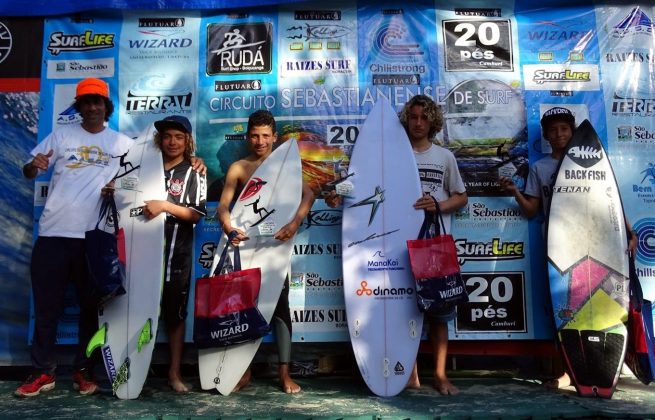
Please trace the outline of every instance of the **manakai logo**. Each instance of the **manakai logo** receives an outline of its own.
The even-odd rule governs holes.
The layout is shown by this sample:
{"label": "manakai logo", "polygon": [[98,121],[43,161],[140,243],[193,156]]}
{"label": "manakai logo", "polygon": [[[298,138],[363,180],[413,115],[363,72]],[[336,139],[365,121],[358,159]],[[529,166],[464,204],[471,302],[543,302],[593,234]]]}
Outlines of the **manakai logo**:
{"label": "manakai logo", "polygon": [[0,64],[7,58],[11,51],[12,45],[12,36],[7,26],[0,22]]}
{"label": "manakai logo", "polygon": [[213,24],[207,26],[207,62],[206,71],[208,75],[244,73],[269,73],[271,69],[271,42],[272,24],[267,23],[258,23],[235,25]]}
{"label": "manakai logo", "polygon": [[94,34],[90,29],[81,34],[65,34],[61,31],[55,32],[50,35],[49,42],[47,46],[48,51],[53,55],[57,56],[61,52],[69,52],[88,51],[113,48],[115,34],[111,33],[98,33]]}
{"label": "manakai logo", "polygon": [[401,271],[405,270],[405,266],[401,265],[398,259],[386,258],[380,249],[373,254],[372,259],[367,260],[367,271]]}
{"label": "manakai logo", "polygon": [[382,288],[378,286],[374,289],[368,288],[368,282],[363,279],[360,283],[360,288],[355,291],[357,296],[374,296],[378,297],[391,296],[408,296],[414,294],[414,289],[410,287],[408,288]]}
{"label": "manakai logo", "polygon": [[525,257],[524,252],[524,242],[502,242],[500,238],[493,238],[491,242],[476,242],[465,239],[459,239],[455,241],[457,249],[458,259],[461,266],[468,260],[475,261],[507,260],[522,259]]}
{"label": "manakai logo", "polygon": [[638,6],[633,9],[630,12],[626,17],[613,27],[611,34],[612,38],[623,38],[627,36],[645,35],[646,36],[651,37],[653,32],[653,24],[650,18]]}
{"label": "manakai logo", "polygon": [[239,198],[239,201],[242,201],[252,197],[258,193],[263,187],[268,183],[260,178],[256,177],[252,178],[244,189],[243,192]]}
{"label": "manakai logo", "polygon": [[419,43],[408,41],[408,30],[406,26],[393,22],[389,22],[379,28],[374,37],[375,41],[373,45],[374,54],[390,60],[404,60],[408,57],[421,56],[425,54],[421,51]]}

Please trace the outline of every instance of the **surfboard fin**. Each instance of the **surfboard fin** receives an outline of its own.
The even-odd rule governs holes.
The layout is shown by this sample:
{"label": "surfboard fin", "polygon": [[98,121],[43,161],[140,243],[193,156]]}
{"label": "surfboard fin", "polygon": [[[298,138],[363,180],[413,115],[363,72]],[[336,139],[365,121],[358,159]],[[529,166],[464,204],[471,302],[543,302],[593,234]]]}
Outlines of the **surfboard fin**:
{"label": "surfboard fin", "polygon": [[106,343],[106,339],[107,325],[105,322],[99,329],[92,337],[89,342],[86,349],[86,356],[88,359],[96,348],[100,347]]}
{"label": "surfboard fin", "polygon": [[151,328],[152,324],[152,320],[149,318],[145,323],[140,332],[139,337],[137,343],[137,352],[141,352],[142,348],[150,342],[152,338],[152,333]]}
{"label": "surfboard fin", "polygon": [[126,358],[123,364],[119,368],[117,372],[116,376],[112,384],[112,389],[113,395],[116,395],[118,389],[122,384],[126,383],[129,378],[130,359]]}

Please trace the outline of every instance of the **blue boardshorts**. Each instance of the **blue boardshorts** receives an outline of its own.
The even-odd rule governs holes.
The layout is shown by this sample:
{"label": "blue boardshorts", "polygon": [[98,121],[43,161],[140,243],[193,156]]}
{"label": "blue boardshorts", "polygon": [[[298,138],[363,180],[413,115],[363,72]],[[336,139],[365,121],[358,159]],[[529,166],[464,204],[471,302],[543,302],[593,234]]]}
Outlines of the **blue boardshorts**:
{"label": "blue boardshorts", "polygon": [[446,323],[455,319],[456,315],[456,305],[447,305],[435,312],[425,312],[425,318],[431,323],[437,323],[441,322]]}

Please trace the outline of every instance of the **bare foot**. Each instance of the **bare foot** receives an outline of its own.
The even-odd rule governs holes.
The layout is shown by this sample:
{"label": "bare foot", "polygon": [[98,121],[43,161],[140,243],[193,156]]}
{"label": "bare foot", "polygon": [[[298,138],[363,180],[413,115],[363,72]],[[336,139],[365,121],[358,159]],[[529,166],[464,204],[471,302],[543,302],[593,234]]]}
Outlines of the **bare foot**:
{"label": "bare foot", "polygon": [[238,392],[249,384],[251,379],[251,370],[252,369],[248,368],[239,381],[235,387],[234,386],[233,392]]}
{"label": "bare foot", "polygon": [[176,392],[182,393],[189,392],[189,387],[178,377],[174,377],[176,378],[169,378],[168,385]]}
{"label": "bare foot", "polygon": [[558,378],[549,380],[544,382],[543,384],[546,388],[551,389],[561,389],[567,387],[571,385],[571,381],[569,375],[565,372],[563,375]]}
{"label": "bare foot", "polygon": [[417,372],[417,368],[416,364],[415,364],[405,388],[406,389],[420,389],[421,383],[420,385],[420,380]]}
{"label": "bare foot", "polygon": [[295,394],[300,392],[302,388],[289,377],[285,377],[287,378],[280,378],[280,384],[281,388],[285,393],[290,394]]}
{"label": "bare foot", "polygon": [[446,378],[441,379],[435,378],[434,383],[434,388],[442,395],[455,395],[459,394],[459,389],[455,386]]}

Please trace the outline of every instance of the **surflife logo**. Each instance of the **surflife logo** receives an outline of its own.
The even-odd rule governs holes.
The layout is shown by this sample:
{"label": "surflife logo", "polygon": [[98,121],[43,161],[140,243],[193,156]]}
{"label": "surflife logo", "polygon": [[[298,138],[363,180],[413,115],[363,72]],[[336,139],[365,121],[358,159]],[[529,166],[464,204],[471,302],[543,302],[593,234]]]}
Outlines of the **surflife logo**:
{"label": "surflife logo", "polygon": [[368,287],[368,282],[365,280],[361,280],[359,288],[355,290],[355,295],[359,297],[372,297],[376,299],[404,299],[409,297],[413,297],[415,291],[413,287],[409,287],[405,288],[401,287],[397,288],[381,288],[379,285],[372,289]]}
{"label": "surflife logo", "polygon": [[542,90],[546,89],[555,90],[584,91],[594,91],[600,89],[599,71],[597,65],[585,64],[571,64],[567,65],[555,64],[531,64],[523,66],[525,85],[525,90]]}
{"label": "surflife logo", "polygon": [[9,55],[12,49],[12,44],[13,42],[12,35],[8,27],[4,23],[0,22],[0,63],[2,63]]}
{"label": "surflife logo", "polygon": [[192,105],[192,87],[186,80],[168,76],[163,74],[150,74],[142,77],[135,82],[128,90],[125,102],[125,112],[129,115],[164,114],[187,114],[191,113]]}
{"label": "surflife logo", "polygon": [[640,9],[639,5],[630,11],[622,20],[613,27],[610,36],[614,38],[622,39],[627,37],[644,36],[649,40],[651,39],[653,32],[653,23],[647,14]]}
{"label": "surflife logo", "polygon": [[513,71],[512,29],[510,20],[501,20],[497,19],[483,20],[458,19],[454,20],[442,20],[442,27],[444,38],[445,63],[446,71]]}
{"label": "surflife logo", "polygon": [[371,212],[369,218],[368,225],[370,226],[375,217],[380,206],[385,200],[384,193],[380,186],[376,186],[375,191],[372,195],[360,201],[349,206],[351,208],[369,205],[371,206]]}
{"label": "surflife logo", "polygon": [[259,73],[270,73],[272,68],[272,25],[266,21],[265,23],[234,24],[210,24],[207,28],[207,58],[206,73],[210,75]]}
{"label": "surflife logo", "polygon": [[457,252],[459,265],[464,265],[466,261],[490,261],[513,260],[525,258],[524,249],[524,242],[519,241],[515,242],[509,241],[504,242],[499,238],[493,238],[488,242],[470,241],[466,239],[458,239],[455,241]]}
{"label": "surflife logo", "polygon": [[95,33],[91,30],[87,30],[80,34],[66,34],[61,31],[55,32],[50,35],[47,46],[47,50],[54,56],[58,55],[63,52],[85,52],[112,48],[115,46],[114,41],[115,33]]}

